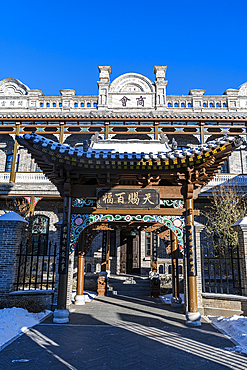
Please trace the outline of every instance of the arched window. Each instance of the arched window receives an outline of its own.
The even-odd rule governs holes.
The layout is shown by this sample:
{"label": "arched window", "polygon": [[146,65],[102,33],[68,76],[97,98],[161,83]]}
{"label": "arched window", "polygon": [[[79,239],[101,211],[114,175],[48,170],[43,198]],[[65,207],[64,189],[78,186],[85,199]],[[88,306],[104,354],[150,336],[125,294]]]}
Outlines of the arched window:
{"label": "arched window", "polygon": [[191,103],[188,103],[188,108],[191,108],[192,107]]}
{"label": "arched window", "polygon": [[168,103],[168,106],[169,108],[173,106],[172,105],[171,103]]}
{"label": "arched window", "polygon": [[206,103],[203,103],[203,107],[206,108],[207,107]]}
{"label": "arched window", "polygon": [[86,271],[87,273],[91,273],[91,263],[88,263],[86,267]]}
{"label": "arched window", "polygon": [[150,232],[146,232],[145,235],[145,256],[147,257],[151,256],[151,234]]}
{"label": "arched window", "polygon": [[182,266],[180,264],[178,267],[178,274],[181,275],[182,275]]}
{"label": "arched window", "polygon": [[164,273],[164,269],[163,265],[160,265],[159,268],[159,274],[163,274]]}
{"label": "arched window", "polygon": [[[11,172],[13,159],[13,153],[7,155],[6,160],[5,172]],[[19,155],[18,153],[16,163],[16,167],[15,171],[17,172],[19,167]]]}
{"label": "arched window", "polygon": [[31,247],[34,255],[46,255],[47,253],[48,242],[49,226],[49,219],[47,216],[41,215],[36,215],[33,220],[32,227],[32,234]]}
{"label": "arched window", "polygon": [[227,159],[221,167],[221,168],[220,172],[223,173],[229,173],[229,164]]}

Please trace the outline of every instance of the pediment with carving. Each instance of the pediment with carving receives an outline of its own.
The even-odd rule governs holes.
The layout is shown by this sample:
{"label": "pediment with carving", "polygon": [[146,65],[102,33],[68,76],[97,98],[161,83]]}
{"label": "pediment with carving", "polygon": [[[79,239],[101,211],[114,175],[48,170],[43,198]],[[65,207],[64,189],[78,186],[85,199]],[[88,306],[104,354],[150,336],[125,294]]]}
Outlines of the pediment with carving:
{"label": "pediment with carving", "polygon": [[20,81],[16,79],[12,78],[7,78],[0,81],[0,95],[3,96],[18,96],[27,95],[30,89]]}
{"label": "pediment with carving", "polygon": [[151,93],[155,92],[153,82],[145,76],[137,73],[126,73],[116,78],[111,84],[109,91],[111,93],[132,92],[140,92]]}
{"label": "pediment with carving", "polygon": [[247,96],[247,82],[243,84],[239,87],[239,95],[242,96]]}
{"label": "pediment with carving", "polygon": [[117,78],[111,83],[108,95],[109,101],[109,108],[154,108],[154,100],[155,88],[153,82],[146,77],[140,74],[134,73],[127,73],[122,75]]}

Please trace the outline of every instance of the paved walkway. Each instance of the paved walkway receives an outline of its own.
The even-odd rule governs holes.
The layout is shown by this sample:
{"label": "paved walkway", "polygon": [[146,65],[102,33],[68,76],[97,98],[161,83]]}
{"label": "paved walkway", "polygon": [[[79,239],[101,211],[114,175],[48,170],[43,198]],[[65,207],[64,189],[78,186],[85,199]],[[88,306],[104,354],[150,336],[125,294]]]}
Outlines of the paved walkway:
{"label": "paved walkway", "polygon": [[196,369],[203,370],[226,369],[247,370],[247,357],[237,353],[223,350],[227,347],[234,347],[233,343],[207,323],[203,322],[201,328],[189,328],[184,325],[184,316],[179,308],[175,311],[168,306],[161,303],[159,299],[120,296],[96,298],[92,303],[72,309],[70,316],[70,323],[61,325],[53,324],[51,318],[31,329],[3,350],[0,354],[0,370],[16,369],[33,370],[39,369],[104,370],[122,369],[137,370],[153,369],[192,370]]}

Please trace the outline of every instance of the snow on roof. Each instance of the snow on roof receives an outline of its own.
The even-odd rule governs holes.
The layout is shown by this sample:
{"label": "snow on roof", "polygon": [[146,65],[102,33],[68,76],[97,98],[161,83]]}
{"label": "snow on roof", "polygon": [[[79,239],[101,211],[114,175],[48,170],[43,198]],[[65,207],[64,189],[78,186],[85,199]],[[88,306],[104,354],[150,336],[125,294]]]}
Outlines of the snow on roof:
{"label": "snow on roof", "polygon": [[9,212],[7,213],[6,213],[1,216],[0,217],[0,221],[17,221],[27,223],[29,222],[27,221],[22,217],[18,214],[14,212]]}
{"label": "snow on roof", "polygon": [[158,140],[138,140],[134,139],[126,140],[114,140],[100,140],[97,142],[93,142],[92,146],[88,149],[93,151],[97,150],[102,151],[107,150],[107,151],[123,153],[125,152],[130,153],[154,153],[156,154],[164,152],[170,152],[171,150],[167,143],[162,143]]}
{"label": "snow on roof", "polygon": [[244,217],[242,218],[232,225],[231,226],[246,225],[247,225],[247,217]]}

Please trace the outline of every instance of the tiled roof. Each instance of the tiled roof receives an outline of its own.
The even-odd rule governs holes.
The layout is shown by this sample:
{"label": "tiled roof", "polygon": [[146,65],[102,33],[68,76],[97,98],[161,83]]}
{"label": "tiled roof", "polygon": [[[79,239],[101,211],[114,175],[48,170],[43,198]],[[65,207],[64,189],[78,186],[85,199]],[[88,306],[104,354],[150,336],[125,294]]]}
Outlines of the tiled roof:
{"label": "tiled roof", "polygon": [[[155,151],[147,152],[142,152],[136,151],[132,152],[124,151],[119,152],[114,149],[104,149],[102,143],[102,149],[94,149],[85,144],[84,149],[75,148],[55,142],[44,137],[33,133],[27,133],[22,136],[24,137],[19,136],[18,141],[25,146],[23,139],[28,142],[32,142],[35,149],[35,144],[39,144],[40,147],[49,149],[51,151],[65,155],[77,157],[78,159],[82,158],[89,159],[114,159],[153,160],[157,160],[159,159],[163,161],[168,159],[172,160],[189,158],[195,155],[201,155],[219,147],[223,147],[226,143],[231,143],[236,147],[242,144],[242,139],[232,136],[225,136],[206,143],[193,148],[181,150],[168,151],[168,146],[164,147],[164,151],[154,152]],[[160,149],[160,144],[157,140],[157,145]],[[126,142],[126,149],[128,146]],[[147,150],[149,147],[147,144]]]}

